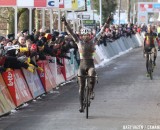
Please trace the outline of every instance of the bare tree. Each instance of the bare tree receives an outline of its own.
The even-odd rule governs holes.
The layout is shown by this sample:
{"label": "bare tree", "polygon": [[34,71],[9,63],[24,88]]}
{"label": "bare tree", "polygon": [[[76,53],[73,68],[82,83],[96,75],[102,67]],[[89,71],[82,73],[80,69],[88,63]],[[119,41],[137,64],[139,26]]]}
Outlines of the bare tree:
{"label": "bare tree", "polygon": [[130,17],[131,5],[131,0],[127,0],[127,21],[130,22]]}
{"label": "bare tree", "polygon": [[[7,27],[7,33],[14,33],[14,20],[15,22],[14,17],[14,13],[15,13],[13,8],[9,7],[3,7],[5,8],[0,8],[0,21],[3,21],[3,23],[6,23]],[[18,19],[18,23],[19,25],[19,20],[22,14],[28,10],[27,8],[22,8],[24,9],[18,9],[18,14],[17,14],[18,16],[17,21]],[[26,21],[26,18],[25,18],[23,19],[22,20],[22,21]]]}

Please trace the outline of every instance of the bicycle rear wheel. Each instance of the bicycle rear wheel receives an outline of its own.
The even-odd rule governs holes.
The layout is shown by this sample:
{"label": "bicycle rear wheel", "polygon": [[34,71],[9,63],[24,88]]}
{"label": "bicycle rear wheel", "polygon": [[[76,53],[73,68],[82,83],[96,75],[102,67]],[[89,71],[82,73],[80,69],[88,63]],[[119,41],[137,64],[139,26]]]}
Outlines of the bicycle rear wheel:
{"label": "bicycle rear wheel", "polygon": [[87,86],[86,91],[86,117],[88,120],[89,108],[89,88]]}

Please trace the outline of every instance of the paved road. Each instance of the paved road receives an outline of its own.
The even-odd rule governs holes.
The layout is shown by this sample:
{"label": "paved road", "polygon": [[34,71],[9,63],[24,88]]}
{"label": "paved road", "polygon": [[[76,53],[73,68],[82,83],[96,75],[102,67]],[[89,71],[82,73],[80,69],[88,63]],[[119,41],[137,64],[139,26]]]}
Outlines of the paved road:
{"label": "paved road", "polygon": [[85,115],[78,112],[79,105],[78,101],[78,89],[77,85],[75,81],[59,88],[59,93],[55,93],[49,94],[41,99],[37,100],[36,102],[32,102],[26,107],[17,111],[16,113],[0,118],[0,130],[66,130],[118,130],[138,128],[147,127],[144,129],[149,129],[149,127],[158,127],[160,124],[160,66],[159,57],[157,60],[157,66],[155,69],[153,82],[147,77],[145,75],[145,60],[143,59],[141,49],[137,48],[126,54],[112,61],[104,67],[98,69],[99,80],[99,84],[95,87],[95,99],[92,103],[90,109],[90,115],[89,119],[85,119]]}

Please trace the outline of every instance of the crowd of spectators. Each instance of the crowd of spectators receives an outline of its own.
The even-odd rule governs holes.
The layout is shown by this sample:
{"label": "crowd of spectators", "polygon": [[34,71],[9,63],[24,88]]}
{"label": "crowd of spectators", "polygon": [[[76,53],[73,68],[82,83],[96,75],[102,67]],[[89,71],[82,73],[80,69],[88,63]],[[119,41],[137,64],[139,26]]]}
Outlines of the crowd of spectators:
{"label": "crowd of spectators", "polygon": [[119,39],[121,37],[133,37],[131,36],[137,33],[139,33],[141,35],[142,28],[140,28],[142,27],[135,24],[130,23],[128,24],[112,25],[108,28],[106,30],[103,36],[100,40],[99,45],[101,44],[105,44],[103,45],[106,46],[108,45],[105,43],[109,42],[113,42],[115,40]]}
{"label": "crowd of spectators", "polygon": [[[51,35],[50,33],[42,32],[34,30],[32,34],[28,35],[28,30],[24,30],[18,34],[17,35],[18,39],[15,39],[13,34],[8,35],[8,38],[2,37],[4,36],[0,36],[0,71],[2,72],[6,70],[8,68],[15,69],[19,69],[23,67],[31,72],[35,72],[35,69],[39,69],[43,71],[41,67],[40,67],[35,63],[39,60],[46,60],[46,56],[51,56],[56,57],[57,63],[58,65],[63,66],[63,63],[61,62],[61,58],[65,58],[70,59],[71,57],[66,53],[69,53],[72,48],[76,57],[78,63],[77,52],[77,47],[73,40],[72,39],[67,33],[67,32],[60,33],[56,31],[54,31]],[[48,61],[52,62],[52,59]]]}

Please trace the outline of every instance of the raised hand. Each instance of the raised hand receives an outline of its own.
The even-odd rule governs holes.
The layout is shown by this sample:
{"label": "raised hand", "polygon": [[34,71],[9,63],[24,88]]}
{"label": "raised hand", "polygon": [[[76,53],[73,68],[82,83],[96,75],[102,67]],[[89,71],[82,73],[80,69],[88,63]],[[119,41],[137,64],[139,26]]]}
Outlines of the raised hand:
{"label": "raised hand", "polygon": [[110,15],[107,19],[106,23],[109,24],[111,20],[112,22],[113,18],[113,14],[110,14]]}

